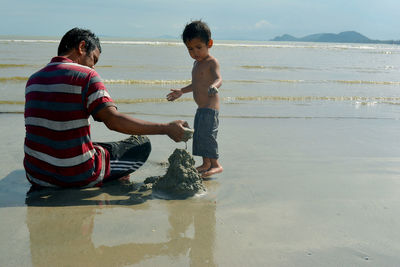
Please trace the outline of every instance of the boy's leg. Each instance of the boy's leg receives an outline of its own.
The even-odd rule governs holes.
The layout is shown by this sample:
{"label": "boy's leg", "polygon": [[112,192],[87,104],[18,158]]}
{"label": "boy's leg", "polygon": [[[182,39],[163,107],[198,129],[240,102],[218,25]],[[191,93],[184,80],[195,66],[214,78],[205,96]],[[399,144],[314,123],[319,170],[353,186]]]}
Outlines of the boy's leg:
{"label": "boy's leg", "polygon": [[210,169],[211,165],[211,162],[209,158],[207,158],[203,157],[203,164],[200,166],[196,167],[197,171],[200,173],[206,172],[206,171]]}
{"label": "boy's leg", "polygon": [[212,166],[211,158],[218,158],[218,144],[216,140],[217,137],[219,121],[218,116],[218,111],[213,109],[205,108],[199,108],[196,113],[195,118],[194,126],[193,145],[193,155],[202,156],[203,160],[203,164],[196,169],[201,173],[208,171]]}
{"label": "boy's leg", "polygon": [[223,171],[223,167],[222,166],[218,161],[218,159],[214,159],[212,158],[208,160],[210,160],[211,166],[208,170],[202,173],[202,178],[206,178],[218,173],[221,173]]}
{"label": "boy's leg", "polygon": [[150,140],[145,136],[138,136],[134,135],[124,140],[118,142],[102,143],[94,143],[95,145],[99,145],[108,150],[110,157],[110,175],[104,178],[103,182],[106,182],[118,179],[124,177],[129,177],[129,174],[135,171],[144,164],[148,157],[151,151],[151,147]]}

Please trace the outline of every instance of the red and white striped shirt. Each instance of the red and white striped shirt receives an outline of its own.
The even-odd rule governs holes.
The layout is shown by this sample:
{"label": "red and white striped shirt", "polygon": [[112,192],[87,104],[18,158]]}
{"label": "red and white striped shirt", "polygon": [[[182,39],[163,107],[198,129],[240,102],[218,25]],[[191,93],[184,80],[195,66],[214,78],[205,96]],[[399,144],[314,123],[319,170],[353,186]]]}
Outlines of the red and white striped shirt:
{"label": "red and white striped shirt", "polygon": [[98,111],[107,106],[114,106],[114,103],[96,71],[91,68],[77,64],[65,57],[54,57],[49,64],[29,78],[25,91],[25,123],[26,133],[24,149],[25,153],[24,164],[27,178],[31,183],[46,186],[74,187],[93,186],[101,185],[102,181],[109,173],[110,169],[108,152],[100,146],[94,146],[91,140],[89,115],[95,116]]}

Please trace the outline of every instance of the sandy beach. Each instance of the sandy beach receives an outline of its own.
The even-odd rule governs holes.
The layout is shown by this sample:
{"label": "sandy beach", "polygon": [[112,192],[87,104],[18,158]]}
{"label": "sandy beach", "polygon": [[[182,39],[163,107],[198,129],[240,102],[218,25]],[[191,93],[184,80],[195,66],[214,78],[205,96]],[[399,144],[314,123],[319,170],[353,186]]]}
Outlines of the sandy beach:
{"label": "sandy beach", "polygon": [[[371,121],[367,119],[356,123],[351,119],[248,119],[239,123],[237,119],[222,118],[224,129],[220,141],[225,171],[214,179],[205,182],[208,191],[206,195],[185,200],[166,200],[155,198],[147,193],[137,193],[134,186],[125,184],[112,184],[99,189],[48,191],[25,200],[29,187],[20,164],[23,157],[21,146],[23,119],[22,115],[1,115],[2,137],[7,142],[1,145],[2,155],[2,175],[0,192],[1,214],[0,232],[3,240],[0,244],[2,266],[388,266],[396,266],[399,261],[398,248],[400,237],[396,227],[400,219],[399,184],[400,162],[396,136],[400,129],[397,121],[387,120],[371,131],[369,126]],[[184,146],[160,137],[152,137],[153,151],[148,163],[131,177],[134,183],[141,183],[145,177],[165,171],[159,163],[164,161],[176,146]],[[116,133],[110,133],[96,122],[93,126],[94,137],[117,138]],[[250,136],[247,128],[256,129]],[[156,120],[161,117],[145,117]]]}
{"label": "sandy beach", "polygon": [[[320,266],[398,266],[400,245],[400,195],[399,96],[398,65],[399,49],[386,46],[369,47],[303,44],[299,45],[216,46],[214,51],[222,66],[224,80],[218,138],[223,172],[204,182],[208,193],[183,200],[168,200],[137,190],[146,177],[165,174],[165,163],[175,148],[185,148],[185,143],[176,143],[163,136],[151,136],[152,152],[147,163],[131,176],[131,183],[113,183],[103,187],[90,189],[46,190],[27,195],[30,186],[25,177],[22,163],[24,134],[23,99],[24,83],[11,78],[17,76],[26,77],[50,59],[55,43],[0,43],[17,54],[29,45],[38,51],[27,65],[19,66],[25,58],[12,61],[16,66],[4,66],[0,82],[0,221],[0,266],[20,266],[256,266],[299,267]],[[185,83],[192,62],[179,60],[188,56],[181,45],[129,45],[111,44],[104,46],[104,55],[97,68],[121,111],[141,119],[162,122],[185,118],[192,126],[195,104],[190,99],[168,104],[164,99],[170,88]],[[109,131],[102,123],[92,122],[92,139],[99,142],[119,140],[126,136]],[[170,61],[171,67],[158,62],[158,54],[182,55],[177,62]],[[8,59],[7,54],[0,54],[0,58]],[[198,165],[202,158],[195,157]],[[193,147],[189,141],[188,152]]]}

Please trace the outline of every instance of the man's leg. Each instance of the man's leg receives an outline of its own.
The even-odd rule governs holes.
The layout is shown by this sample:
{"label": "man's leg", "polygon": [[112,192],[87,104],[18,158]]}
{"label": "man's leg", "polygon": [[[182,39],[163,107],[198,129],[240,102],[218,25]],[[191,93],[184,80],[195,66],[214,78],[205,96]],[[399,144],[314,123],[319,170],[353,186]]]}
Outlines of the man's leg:
{"label": "man's leg", "polygon": [[151,150],[151,144],[149,139],[145,136],[139,136],[135,135],[128,138],[124,140],[118,142],[100,143],[95,143],[93,144],[101,146],[106,149],[107,149],[110,154],[110,175],[104,178],[103,182],[107,182],[113,180],[124,177],[135,171],[144,164],[150,154]]}

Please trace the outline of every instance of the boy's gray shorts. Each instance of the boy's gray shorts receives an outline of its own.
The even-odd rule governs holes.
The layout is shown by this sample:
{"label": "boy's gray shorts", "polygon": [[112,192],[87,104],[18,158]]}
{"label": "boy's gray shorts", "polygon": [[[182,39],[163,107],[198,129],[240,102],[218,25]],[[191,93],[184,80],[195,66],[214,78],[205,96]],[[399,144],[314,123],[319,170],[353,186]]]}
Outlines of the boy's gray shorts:
{"label": "boy's gray shorts", "polygon": [[196,113],[194,123],[193,146],[193,155],[200,156],[207,158],[219,159],[218,146],[216,139],[218,131],[219,121],[218,115],[219,115],[218,110],[207,108],[199,108]]}

